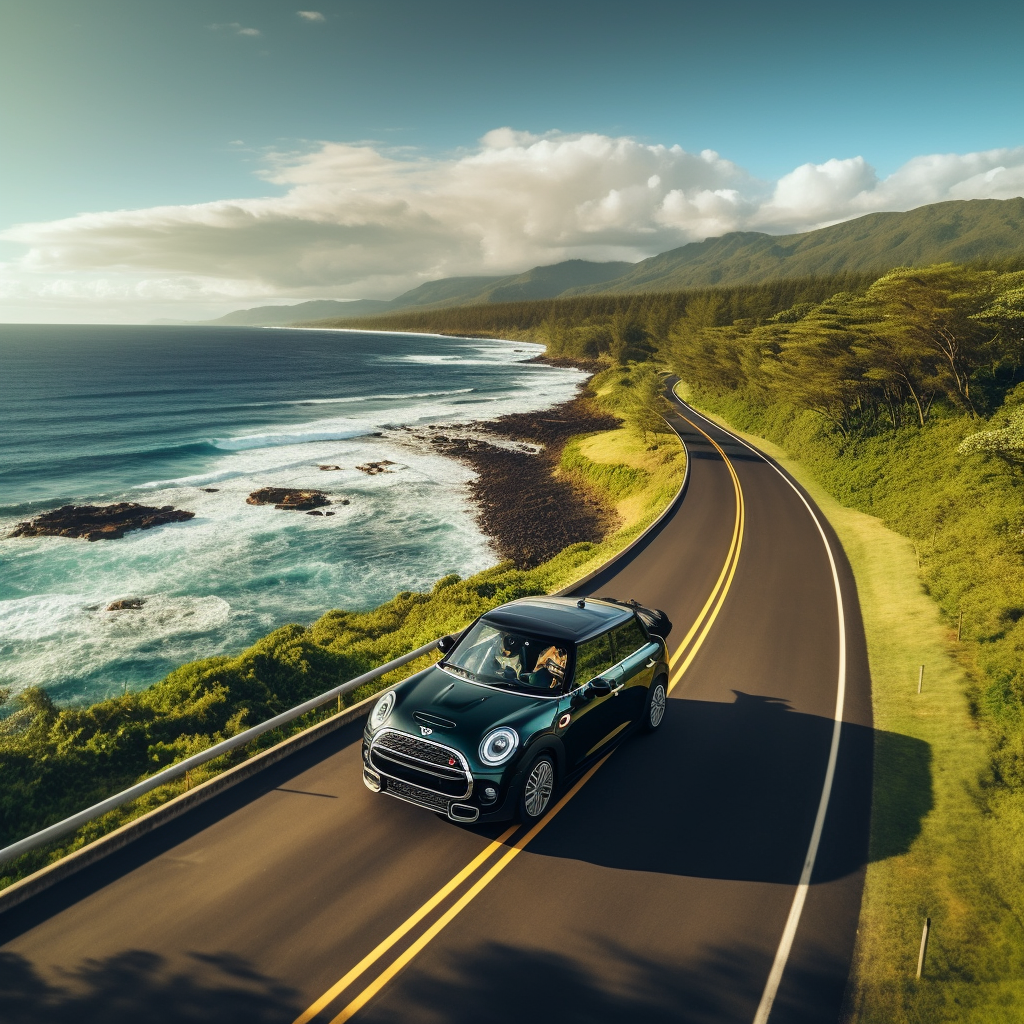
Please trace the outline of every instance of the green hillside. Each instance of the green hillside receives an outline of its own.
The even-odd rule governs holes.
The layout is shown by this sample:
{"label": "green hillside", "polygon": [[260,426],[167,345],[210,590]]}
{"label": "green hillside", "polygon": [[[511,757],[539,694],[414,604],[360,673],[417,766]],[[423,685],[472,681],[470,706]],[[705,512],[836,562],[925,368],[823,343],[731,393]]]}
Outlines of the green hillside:
{"label": "green hillside", "polygon": [[687,245],[644,260],[614,282],[580,289],[579,293],[664,291],[723,284],[751,284],[773,279],[827,275],[850,271],[882,273],[897,266],[918,266],[950,262],[998,261],[1014,257],[1024,257],[1024,197],[1006,200],[978,200],[943,202],[902,213],[877,213],[810,232],[778,236],[752,232],[735,232]]}

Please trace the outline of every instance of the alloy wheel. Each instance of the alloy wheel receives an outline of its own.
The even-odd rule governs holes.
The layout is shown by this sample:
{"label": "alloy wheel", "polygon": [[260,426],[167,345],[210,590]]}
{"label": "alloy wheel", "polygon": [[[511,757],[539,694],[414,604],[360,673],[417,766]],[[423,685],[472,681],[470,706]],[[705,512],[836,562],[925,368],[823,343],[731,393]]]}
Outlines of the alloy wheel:
{"label": "alloy wheel", "polygon": [[543,814],[550,800],[554,786],[554,770],[549,760],[541,759],[533,767],[526,781],[524,796],[524,807],[531,818],[536,818]]}
{"label": "alloy wheel", "polygon": [[657,728],[660,724],[665,714],[667,698],[665,688],[663,684],[658,682],[651,693],[649,712],[649,720],[651,728]]}

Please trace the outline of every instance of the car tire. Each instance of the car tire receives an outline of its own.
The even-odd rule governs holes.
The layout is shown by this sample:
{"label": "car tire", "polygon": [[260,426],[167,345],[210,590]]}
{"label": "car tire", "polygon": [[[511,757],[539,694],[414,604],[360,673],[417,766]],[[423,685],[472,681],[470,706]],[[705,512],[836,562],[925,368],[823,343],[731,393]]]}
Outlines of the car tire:
{"label": "car tire", "polygon": [[667,692],[666,679],[663,675],[654,680],[649,688],[644,713],[643,725],[646,731],[655,732],[662,724],[667,706]]}
{"label": "car tire", "polygon": [[543,752],[531,764],[525,775],[519,802],[519,817],[521,822],[528,825],[536,823],[550,807],[555,789],[555,765],[552,755]]}

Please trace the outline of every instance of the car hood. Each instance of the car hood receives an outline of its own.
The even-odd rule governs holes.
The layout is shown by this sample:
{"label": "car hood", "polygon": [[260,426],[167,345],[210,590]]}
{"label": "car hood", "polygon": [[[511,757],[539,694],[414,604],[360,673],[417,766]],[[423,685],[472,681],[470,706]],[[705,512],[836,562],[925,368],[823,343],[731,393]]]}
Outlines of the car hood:
{"label": "car hood", "polygon": [[491,688],[459,679],[437,668],[433,668],[398,685],[396,706],[385,725],[415,734],[425,726],[434,730],[432,738],[440,742],[447,742],[467,752],[475,752],[482,736],[494,726],[523,724],[541,714],[553,715],[557,705],[555,701]]}

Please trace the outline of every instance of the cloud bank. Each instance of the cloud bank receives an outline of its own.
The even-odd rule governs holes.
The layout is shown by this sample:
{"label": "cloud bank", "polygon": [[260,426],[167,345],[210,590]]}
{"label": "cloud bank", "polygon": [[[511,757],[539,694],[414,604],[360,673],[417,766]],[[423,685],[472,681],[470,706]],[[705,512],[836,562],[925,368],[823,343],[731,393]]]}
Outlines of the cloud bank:
{"label": "cloud bank", "polygon": [[877,211],[898,211],[948,199],[1007,198],[1024,194],[1024,148],[916,157],[884,179],[861,157],[801,165],[774,182],[760,180],[710,149],[694,155],[677,146],[649,145],[628,137],[553,132],[540,136],[503,128],[488,132],[473,150],[444,159],[368,145],[325,143],[306,153],[268,153],[262,177],[281,192],[277,196],[85,214],[45,223],[21,224],[1,236],[27,246],[27,252],[0,271],[0,299],[37,298],[79,303],[230,302],[279,298],[392,296],[423,281],[453,275],[509,273],[570,258],[636,260],[680,245],[735,230],[795,233]]}

